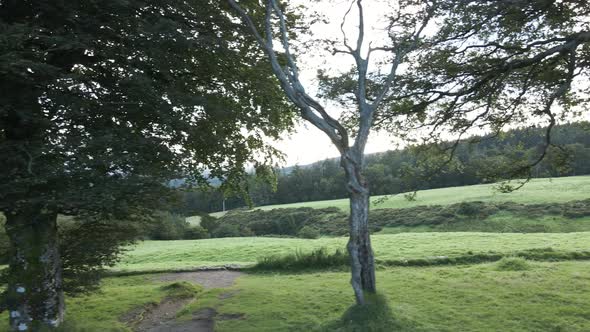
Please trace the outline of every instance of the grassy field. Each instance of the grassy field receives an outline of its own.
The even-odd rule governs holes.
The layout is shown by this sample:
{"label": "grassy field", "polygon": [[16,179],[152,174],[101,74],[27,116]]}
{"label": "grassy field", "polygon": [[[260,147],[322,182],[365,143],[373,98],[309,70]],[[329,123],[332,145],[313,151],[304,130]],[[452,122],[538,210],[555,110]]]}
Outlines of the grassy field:
{"label": "grassy field", "polygon": [[[561,263],[531,263],[528,271],[497,271],[497,263],[455,267],[406,268],[386,269],[377,272],[378,287],[389,301],[393,317],[398,324],[396,331],[440,331],[590,331],[590,314],[587,309],[590,304],[590,262],[565,262]],[[246,320],[219,321],[216,327],[216,331],[313,331],[339,318],[353,300],[347,273],[315,273],[287,275],[254,275],[241,278],[234,288],[240,290],[234,297],[221,301],[213,292],[185,312],[191,312],[199,307],[213,307],[222,313],[245,313]]]}
{"label": "grassy field", "polygon": [[[506,256],[532,249],[551,249],[557,252],[579,253],[590,250],[590,232],[550,233],[556,231],[585,229],[579,225],[590,223],[586,217],[569,220],[547,219],[547,233],[509,233],[512,226],[533,221],[526,217],[500,213],[484,221],[491,232],[424,232],[400,233],[399,229],[387,228],[371,237],[378,265],[377,287],[388,303],[385,310],[392,325],[375,331],[428,332],[481,331],[538,332],[570,331],[577,332],[590,331],[590,261],[522,261],[522,265],[507,269],[501,262],[461,265],[418,267],[391,267],[386,261],[426,259],[439,256],[457,257],[468,255],[496,253]],[[354,302],[348,272],[336,269],[293,273],[284,272],[246,272],[230,289],[212,289],[201,291],[194,300],[178,313],[178,320],[191,319],[196,311],[212,307],[222,316],[237,315],[241,319],[218,319],[215,324],[215,331],[333,331],[344,321],[343,314]],[[330,252],[345,248],[347,237],[324,237],[317,239],[258,237],[171,241],[144,241],[132,247],[112,272],[129,273],[163,272],[229,264],[250,265],[263,257],[287,255],[298,251],[304,253],[325,247]],[[122,321],[131,310],[159,302],[171,295],[156,273],[105,278],[100,292],[84,296],[67,298],[67,323],[61,331],[131,331]],[[397,196],[374,208],[401,208],[421,205],[448,204],[465,201],[512,201],[520,203],[564,202],[590,198],[590,176],[535,180],[522,190],[508,194],[494,193],[489,185],[420,191],[416,201],[410,202]],[[346,211],[347,200],[336,200],[289,205],[319,207],[336,206]],[[6,331],[7,317],[5,313],[0,331]]]}
{"label": "grassy field", "polygon": [[[498,263],[445,267],[409,268],[386,268],[377,271],[378,289],[388,299],[390,313],[396,325],[391,327],[400,332],[419,331],[427,332],[482,331],[554,331],[581,332],[590,330],[590,262],[568,262],[550,263],[528,262],[527,269],[519,271],[500,270]],[[215,331],[332,331],[331,327],[354,300],[349,284],[349,274],[342,272],[324,272],[299,274],[247,274],[239,278],[231,289],[214,289],[205,291],[179,313],[179,320],[190,319],[192,313],[202,308],[213,308],[221,314],[244,314],[242,319],[216,321]],[[120,319],[133,308],[158,301],[167,296],[163,282],[158,281],[157,274],[127,277],[107,278],[104,283],[102,293],[67,299],[69,327],[75,326],[77,331],[129,331]],[[230,298],[219,295],[232,292]],[[4,323],[0,329],[7,330]]]}
{"label": "grassy field", "polygon": [[[160,271],[230,264],[254,264],[258,258],[265,256],[284,255],[299,250],[305,252],[324,247],[331,251],[345,248],[347,237],[322,238],[313,240],[304,239],[284,238],[250,237],[252,238],[225,238],[202,240],[160,241],[145,241],[134,247],[114,269],[116,271]],[[528,234],[512,233],[470,233],[466,232],[450,233],[410,233],[373,235],[372,240],[376,258],[382,260],[411,259],[435,256],[454,256],[464,254],[468,252],[477,253],[495,252],[504,253],[537,248],[551,248],[562,251],[578,251],[589,250],[590,232],[568,233],[532,233]]]}
{"label": "grassy field", "polygon": [[[387,208],[403,208],[424,205],[444,205],[468,201],[511,201],[519,203],[567,202],[573,200],[580,200],[590,198],[590,176],[574,176],[572,177],[534,179],[519,190],[509,193],[501,193],[494,190],[492,184],[445,188],[419,191],[415,201],[407,201],[402,194],[391,196],[382,203],[374,204],[385,196],[372,196],[372,209]],[[310,207],[314,208],[337,207],[343,210],[348,211],[348,199],[318,201],[256,207],[265,210],[278,208],[299,207]],[[222,216],[225,212],[217,212],[210,215],[218,217]]]}

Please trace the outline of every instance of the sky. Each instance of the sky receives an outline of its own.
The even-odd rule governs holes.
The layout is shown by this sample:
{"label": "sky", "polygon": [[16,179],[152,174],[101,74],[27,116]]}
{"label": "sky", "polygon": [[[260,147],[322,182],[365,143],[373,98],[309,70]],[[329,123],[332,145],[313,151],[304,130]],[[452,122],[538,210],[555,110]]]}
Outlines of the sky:
{"label": "sky", "polygon": [[[293,135],[286,136],[284,140],[275,143],[275,147],[279,148],[282,152],[286,154],[286,161],[284,166],[301,165],[306,165],[321,160],[339,157],[338,151],[323,132],[309,124],[302,123],[296,126],[296,131]],[[400,145],[395,142],[394,138],[385,133],[371,133],[366,150],[367,154],[395,149]]]}
{"label": "sky", "polygon": [[[286,155],[284,166],[305,165],[324,159],[339,157],[339,153],[324,133],[302,120],[297,124],[293,133],[286,136],[281,140],[272,144]],[[352,56],[345,54],[339,54],[333,55],[319,48],[299,52],[296,48],[291,50],[297,58],[301,81],[308,94],[314,96],[317,89],[316,72],[321,68],[331,74],[345,71],[353,67],[354,63]],[[343,37],[340,27],[343,18],[351,3],[350,0],[324,0],[320,1],[294,0],[290,4],[314,5],[305,13],[311,15],[314,11],[327,17],[328,23],[317,23],[311,27],[310,33],[314,38],[334,40],[342,44]],[[385,28],[387,24],[384,20],[388,6],[395,3],[389,0],[365,0],[363,4],[365,23],[365,35],[364,50],[371,41],[373,46],[381,46],[387,36]],[[403,143],[386,133],[371,132],[365,153],[372,153],[403,148]],[[354,5],[348,16],[343,29],[347,36],[349,43],[355,44],[358,28],[358,14]],[[321,102],[331,116],[337,119],[343,110],[331,103]],[[425,30],[426,35],[436,31],[436,25],[429,25]],[[580,120],[590,121],[590,112],[584,112]],[[390,69],[386,64],[378,68],[386,72]],[[373,61],[383,60],[372,56]],[[581,84],[587,86],[588,82]]]}
{"label": "sky", "polygon": [[[323,159],[339,157],[339,154],[326,135],[312,125],[302,121],[296,125],[295,132],[290,135],[285,135],[284,139],[273,144],[286,155],[286,162],[284,166],[301,165],[309,164]],[[350,68],[353,64],[351,55],[333,55],[322,52],[316,52],[312,51],[296,53],[301,72],[300,76],[307,91],[313,94],[316,84],[315,76],[318,69],[328,70],[333,73],[343,69]],[[340,26],[345,13],[349,6],[351,1],[335,1],[322,1],[314,5],[312,9],[328,18],[330,24],[317,24],[313,26],[311,31],[314,37],[342,41]],[[382,33],[379,29],[383,24],[381,12],[383,5],[381,0],[364,1],[365,21],[367,30],[365,40],[367,45],[370,40],[378,40]],[[366,153],[372,153],[395,149],[397,146],[394,142],[394,138],[386,133],[371,133],[366,149]],[[358,23],[358,16],[354,6],[349,15],[344,29],[350,41],[355,43]],[[330,114],[337,118],[342,110],[329,105],[325,105]],[[311,2],[299,0],[294,3],[308,4]]]}

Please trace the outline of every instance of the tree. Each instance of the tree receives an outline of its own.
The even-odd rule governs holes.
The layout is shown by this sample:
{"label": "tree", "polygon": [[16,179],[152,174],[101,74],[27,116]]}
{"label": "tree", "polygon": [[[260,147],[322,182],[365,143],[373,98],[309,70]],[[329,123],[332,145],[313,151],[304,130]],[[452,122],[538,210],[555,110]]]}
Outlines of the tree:
{"label": "tree", "polygon": [[[575,72],[570,49],[587,44],[587,32],[571,30],[584,29],[588,21],[574,20],[588,14],[588,8],[576,2],[520,1],[430,1],[408,0],[381,5],[386,17],[385,36],[378,42],[383,46],[374,46],[365,40],[365,20],[362,0],[352,0],[341,24],[342,40],[327,42],[333,54],[350,55],[354,62],[353,69],[333,75],[324,70],[319,73],[321,93],[316,99],[304,88],[290,40],[288,18],[278,0],[256,1],[254,7],[244,8],[241,1],[227,0],[271,62],[272,69],[289,100],[298,107],[300,116],[326,134],[340,153],[350,200],[350,236],[347,248],[351,259],[351,283],[358,304],[365,304],[364,292],[376,292],[374,261],[368,229],[369,188],[363,175],[365,147],[371,130],[384,129],[398,134],[401,139],[412,139],[409,129],[430,128],[433,138],[442,132],[458,133],[456,143],[471,128],[496,129],[519,120],[507,113],[510,98],[520,94],[504,90],[509,86],[496,79],[510,78],[502,81],[530,85],[523,68],[545,68],[535,81],[536,86],[559,85],[554,94],[541,95],[549,107],[568,92]],[[344,29],[347,17],[352,11],[358,14],[358,26],[355,43],[351,43]],[[335,100],[346,110],[339,120],[329,114],[321,98]],[[503,37],[508,32],[505,45],[489,42],[482,46],[469,46],[495,38],[496,34]],[[553,55],[558,55],[560,65],[538,66]],[[469,116],[482,106],[486,116]],[[552,23],[552,19],[559,21],[543,31],[544,23]],[[546,37],[545,41],[528,41],[541,36]],[[538,49],[539,55],[522,59]],[[568,31],[559,29],[565,24],[570,24]],[[519,31],[523,37],[512,43]],[[538,20],[536,15],[541,12],[547,15]],[[521,165],[528,170],[534,163]],[[524,89],[521,98],[531,92]],[[552,11],[556,5],[561,12]],[[482,50],[471,54],[471,49]],[[255,19],[263,14],[265,19]],[[532,25],[537,30],[527,30]],[[539,112],[547,113],[547,107]],[[453,51],[460,53],[454,58]]]}
{"label": "tree", "polygon": [[[255,37],[258,43],[270,60],[272,68],[288,98],[299,108],[301,117],[325,133],[330,139],[341,155],[340,163],[345,172],[346,184],[350,199],[350,237],[347,247],[351,260],[352,285],[357,303],[365,304],[364,292],[376,293],[374,258],[370,240],[368,223],[369,203],[369,188],[363,176],[364,152],[375,114],[392,87],[399,65],[409,53],[418,48],[421,35],[431,17],[430,7],[428,4],[411,19],[406,11],[404,18],[399,22],[403,27],[417,26],[416,30],[410,33],[400,33],[395,36],[398,47],[390,70],[383,83],[373,92],[374,85],[370,82],[369,59],[373,52],[388,50],[384,48],[370,48],[365,53],[365,26],[362,1],[353,1],[347,15],[355,3],[358,13],[358,36],[355,44],[351,45],[343,32],[343,49],[334,49],[335,52],[344,53],[353,57],[356,65],[355,71],[350,73],[356,77],[354,85],[354,102],[356,111],[352,121],[356,124],[354,141],[345,125],[330,115],[322,104],[305,90],[300,78],[296,60],[291,51],[286,16],[277,0],[264,1],[263,9],[258,9],[265,13],[262,30],[259,26],[239,3],[233,0],[228,1],[236,11]],[[274,47],[275,32],[284,53],[279,55]],[[391,29],[401,26],[393,23]],[[272,26],[276,22],[278,27]]]}
{"label": "tree", "polygon": [[[406,92],[392,98],[395,104],[405,104],[411,111],[404,126],[390,116],[379,120],[384,128],[431,127],[433,141],[441,141],[440,133],[456,133],[458,142],[463,135],[476,131],[491,132],[499,136],[506,128],[523,127],[546,127],[544,139],[530,159],[517,152],[503,167],[490,174],[494,179],[524,178],[518,188],[532,176],[532,172],[554,148],[567,155],[567,151],[554,143],[553,130],[559,123],[578,119],[587,114],[590,89],[586,83],[590,77],[590,24],[587,19],[590,12],[588,3],[576,1],[463,1],[442,2],[439,8],[447,14],[441,18],[436,41],[417,56],[400,84]],[[453,144],[448,150],[454,151],[457,144]],[[509,190],[517,188],[510,185]]]}
{"label": "tree", "polygon": [[111,222],[134,219],[161,205],[170,188],[166,184],[172,179],[184,177],[195,183],[207,183],[205,174],[224,180],[227,186],[238,186],[246,177],[245,166],[252,161],[272,162],[278,153],[264,142],[264,137],[276,137],[291,124],[291,111],[259,52],[248,37],[234,35],[235,25],[215,1],[189,1],[173,0],[157,2],[131,1],[8,1],[0,2],[0,184],[0,211],[6,215],[6,230],[11,246],[7,303],[12,330],[36,330],[58,326],[64,315],[61,259],[57,243],[57,214],[64,214]]}

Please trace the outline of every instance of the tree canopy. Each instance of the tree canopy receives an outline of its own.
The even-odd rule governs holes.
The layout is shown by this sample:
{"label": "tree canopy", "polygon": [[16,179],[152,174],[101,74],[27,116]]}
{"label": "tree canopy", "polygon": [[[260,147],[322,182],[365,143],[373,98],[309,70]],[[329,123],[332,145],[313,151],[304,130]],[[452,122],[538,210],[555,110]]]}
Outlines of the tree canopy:
{"label": "tree canopy", "polygon": [[[11,327],[16,330],[29,324],[56,325],[62,319],[61,268],[55,224],[57,213],[77,216],[89,221],[133,220],[162,204],[170,180],[181,177],[203,185],[209,176],[222,179],[230,186],[239,186],[249,163],[272,163],[280,154],[267,144],[267,138],[275,138],[292,124],[292,110],[278,89],[278,84],[249,37],[234,34],[235,24],[217,1],[153,1],[40,1],[28,2],[9,0],[0,2],[0,191],[0,211],[6,214],[6,228],[12,244],[8,306],[11,312]],[[79,264],[69,256],[65,264]],[[36,266],[41,254],[46,257]]]}
{"label": "tree canopy", "polygon": [[[558,106],[566,113],[584,101],[575,97],[574,78],[587,76],[587,50],[590,43],[586,4],[573,1],[427,1],[364,2],[360,0],[351,0],[341,19],[341,38],[323,40],[332,55],[343,54],[349,58],[350,67],[319,71],[321,93],[315,96],[303,81],[285,14],[287,4],[276,0],[256,1],[257,11],[245,9],[246,1],[228,0],[249,33],[254,36],[271,63],[272,69],[290,101],[298,108],[300,117],[322,131],[340,152],[351,207],[349,251],[351,260],[352,284],[358,304],[364,304],[364,293],[376,291],[373,257],[368,230],[368,207],[369,187],[364,176],[364,152],[370,132],[376,129],[385,129],[406,140],[422,136],[439,143],[441,137],[452,135],[458,140],[473,129],[495,133],[506,127],[538,122],[541,117],[548,119],[547,135],[538,157],[531,164],[525,157],[513,166],[512,177],[526,174],[545,157],[551,144],[550,132],[557,123],[556,114]],[[365,14],[370,5],[379,5],[383,17],[378,21],[369,22]],[[330,101],[336,101],[344,110],[339,117],[329,110]],[[253,18],[258,11],[266,13],[262,23]],[[369,40],[376,31],[385,32],[376,40]],[[450,146],[451,153],[458,147],[456,143]],[[345,28],[353,21],[353,29]]]}

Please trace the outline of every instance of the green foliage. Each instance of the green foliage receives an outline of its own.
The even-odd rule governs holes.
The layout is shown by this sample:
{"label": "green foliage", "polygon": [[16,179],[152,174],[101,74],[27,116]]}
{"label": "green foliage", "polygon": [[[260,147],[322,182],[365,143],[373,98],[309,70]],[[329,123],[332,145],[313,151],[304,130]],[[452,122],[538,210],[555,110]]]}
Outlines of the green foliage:
{"label": "green foliage", "polygon": [[240,227],[238,225],[234,225],[226,223],[222,223],[220,226],[215,229],[212,233],[212,237],[220,238],[231,237],[240,237],[241,235]]}
{"label": "green foliage", "polygon": [[[418,260],[427,260],[426,265],[439,264],[465,264],[498,260],[505,256],[520,254],[526,259],[545,261],[575,259],[587,259],[588,241],[589,232],[567,233],[500,233],[448,232],[438,233],[423,233],[377,234],[372,235],[372,244],[376,259],[383,264],[393,262],[397,265],[403,266],[408,261],[418,264]],[[314,240],[291,238],[253,237],[240,237],[187,241],[144,241],[133,247],[111,271],[122,272],[187,270],[199,267],[232,265],[233,264],[248,266],[254,264],[263,257],[280,257],[294,254],[295,248],[304,254],[325,247],[329,254],[339,250],[345,252],[347,237],[324,237]]]}
{"label": "green foliage", "polygon": [[523,271],[528,270],[531,268],[527,260],[519,257],[505,257],[498,261],[495,268],[499,271]]}
{"label": "green foliage", "polygon": [[157,211],[151,218],[145,229],[141,235],[145,238],[153,240],[167,240],[196,239],[205,239],[210,237],[210,233],[203,225],[204,220],[206,225],[212,218],[205,215],[201,216],[201,225],[192,225],[182,216],[171,212],[163,211]]}
{"label": "green foliage", "polygon": [[156,240],[169,240],[184,239],[185,233],[189,227],[189,225],[182,216],[176,215],[169,212],[157,212],[154,217],[154,221],[151,226],[151,228],[146,234],[148,238]]}
{"label": "green foliage", "polygon": [[298,235],[299,238],[310,239],[316,239],[320,237],[320,232],[315,228],[311,226],[304,226],[299,230]]}
{"label": "green foliage", "polygon": [[319,269],[344,268],[350,264],[350,257],[343,251],[337,250],[333,253],[329,253],[325,247],[321,247],[321,248],[308,252],[297,251],[292,254],[281,256],[269,256],[260,258],[257,263],[252,269],[256,271],[278,270],[291,271],[301,271]]}
{"label": "green foliage", "polygon": [[[426,205],[400,209],[383,208],[372,210],[369,218],[371,231],[375,233],[387,227],[386,232],[439,231],[523,232],[565,232],[590,230],[590,223],[583,218],[590,218],[590,200],[583,200],[564,203],[520,204],[509,202],[486,202],[476,201],[445,205]],[[222,216],[218,221],[223,225],[233,225],[239,228],[250,228],[255,235],[283,235],[305,237],[304,233],[309,233],[312,239],[322,235],[347,235],[347,215],[335,208],[300,208],[284,208],[269,210],[233,211]]]}
{"label": "green foliage", "polygon": [[183,238],[184,239],[192,240],[201,239],[206,239],[210,237],[209,232],[204,228],[200,226],[189,226],[185,231]]}
{"label": "green foliage", "polygon": [[169,297],[178,298],[192,298],[199,294],[203,289],[202,287],[193,283],[184,281],[180,282],[175,282],[161,287],[161,289],[165,291]]}
{"label": "green foliage", "polygon": [[201,226],[202,227],[211,234],[218,228],[220,224],[217,218],[207,215],[201,217],[200,227]]}
{"label": "green foliage", "polygon": [[[90,216],[85,216],[77,218],[62,216],[58,216],[59,249],[63,267],[64,291],[71,295],[86,293],[98,290],[100,279],[105,270],[114,266],[118,263],[121,257],[128,249],[129,244],[133,243],[141,234],[139,225],[146,222],[145,220],[138,220],[127,222],[123,222],[115,220],[100,220]],[[0,257],[6,265],[9,255],[9,243],[3,225],[0,229]]]}
{"label": "green foliage", "polygon": [[3,214],[1,212],[0,215],[0,264],[5,265],[3,264],[8,264],[9,256],[8,257],[9,247],[9,240],[4,228],[6,220]]}
{"label": "green foliage", "polygon": [[98,290],[100,279],[105,270],[114,266],[118,263],[121,257],[127,250],[127,246],[135,241],[140,233],[138,226],[142,221],[131,221],[126,223],[118,220],[102,220],[89,217],[81,218],[63,218],[58,226],[59,238],[59,247],[63,268],[64,290],[70,294],[84,293]]}
{"label": "green foliage", "polygon": [[[417,258],[387,259],[376,258],[375,263],[381,267],[410,267],[414,266],[421,267],[447,265],[460,265],[477,264],[498,261],[497,266],[498,270],[514,271],[528,269],[527,260],[544,261],[590,260],[590,251],[558,251],[551,248],[537,248],[525,250],[508,252],[496,252],[492,251],[476,253],[470,251],[460,254],[455,254],[451,256],[429,256]],[[250,269],[254,271],[286,271],[297,272],[313,270],[348,269],[350,264],[348,255],[338,249],[332,254],[327,253],[327,249],[323,247],[308,253],[298,251],[294,253],[281,256],[267,256],[259,259],[257,264]]]}
{"label": "green foliage", "polygon": [[233,211],[224,215],[218,220],[223,225],[234,225],[240,228],[249,228],[256,235],[276,235],[299,236],[304,228],[308,226],[316,229],[317,236],[321,234],[331,234],[342,235],[347,233],[347,217],[339,210],[335,208],[316,209],[306,208],[295,208],[291,209],[260,210],[248,211]]}
{"label": "green foliage", "polygon": [[[524,130],[513,130],[505,132],[500,136],[471,137],[461,142],[454,151],[454,159],[449,162],[447,145],[439,146],[413,147],[367,155],[364,175],[370,185],[372,196],[403,193],[410,203],[419,202],[425,189],[464,186],[485,183],[490,183],[504,179],[510,167],[514,167],[515,160],[520,159],[531,163],[545,137],[544,127]],[[290,167],[277,171],[277,187],[274,193],[271,186],[251,175],[248,181],[249,192],[255,206],[301,202],[321,201],[347,197],[344,175],[337,159],[329,159],[309,165]],[[538,178],[590,174],[590,165],[585,161],[590,160],[590,123],[580,122],[555,127],[552,132],[553,143],[561,147],[551,149],[544,160],[532,169],[531,177]],[[202,211],[220,211],[222,196],[216,191],[186,193],[192,204],[199,204]],[[227,199],[226,206],[230,209],[247,205],[238,196]],[[557,155],[563,153],[562,149],[568,152],[567,169],[559,166]],[[518,182],[496,186],[500,193],[510,193]],[[520,152],[513,151],[513,146],[523,145]],[[412,197],[414,190],[419,190],[416,196]],[[534,184],[528,183],[521,191]]]}

